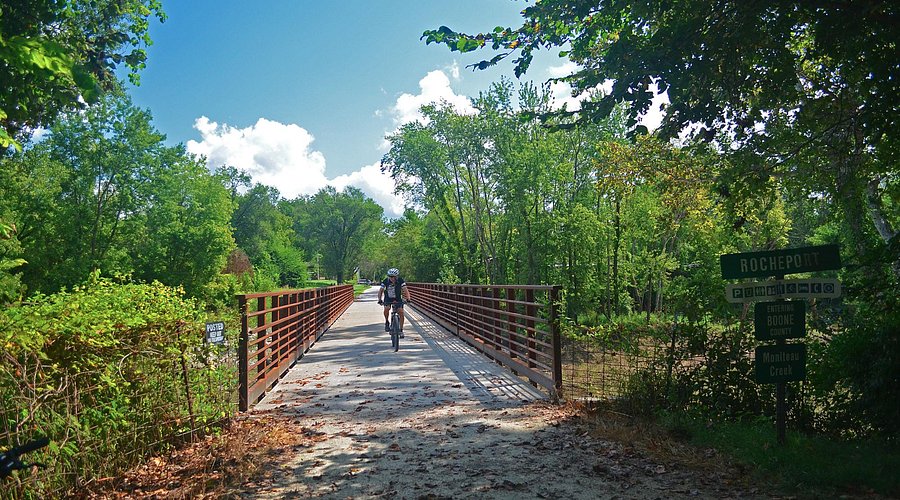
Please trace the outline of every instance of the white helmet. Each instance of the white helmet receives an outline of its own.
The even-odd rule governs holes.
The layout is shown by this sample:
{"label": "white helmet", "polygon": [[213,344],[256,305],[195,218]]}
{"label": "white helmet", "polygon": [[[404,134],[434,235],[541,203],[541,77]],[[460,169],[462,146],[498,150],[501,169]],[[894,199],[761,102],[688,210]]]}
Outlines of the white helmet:
{"label": "white helmet", "polygon": [[399,270],[396,268],[390,268],[387,272],[387,276],[399,276]]}

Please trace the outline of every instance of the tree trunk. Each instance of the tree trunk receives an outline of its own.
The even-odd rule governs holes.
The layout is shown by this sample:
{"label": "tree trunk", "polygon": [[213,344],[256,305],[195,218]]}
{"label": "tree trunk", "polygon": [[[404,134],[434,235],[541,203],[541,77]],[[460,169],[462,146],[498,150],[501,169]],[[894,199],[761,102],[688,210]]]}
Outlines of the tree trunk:
{"label": "tree trunk", "polygon": [[[880,190],[881,177],[877,177],[868,181],[866,188],[866,202],[870,216],[880,237],[887,245],[891,245],[893,240],[897,237],[897,233],[891,225],[884,214]],[[896,279],[900,280],[900,255],[894,255],[891,264],[892,269]]]}
{"label": "tree trunk", "polygon": [[615,235],[613,254],[613,305],[614,315],[618,316],[620,311],[619,296],[619,283],[618,274],[619,252],[621,233],[620,200],[617,198],[615,202],[615,215],[614,219]]}

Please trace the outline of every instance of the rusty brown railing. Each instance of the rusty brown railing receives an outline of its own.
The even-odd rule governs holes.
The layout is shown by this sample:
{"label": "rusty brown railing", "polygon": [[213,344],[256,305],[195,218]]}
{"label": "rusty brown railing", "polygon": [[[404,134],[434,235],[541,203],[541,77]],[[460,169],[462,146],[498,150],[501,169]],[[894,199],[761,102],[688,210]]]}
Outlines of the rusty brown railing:
{"label": "rusty brown railing", "polygon": [[561,350],[558,307],[560,286],[462,285],[408,283],[412,305],[493,360],[528,378],[531,382],[548,390],[553,397],[558,396],[562,381]]}
{"label": "rusty brown railing", "polygon": [[239,339],[239,410],[244,411],[257,402],[276,384],[281,377],[352,303],[354,299],[352,284],[328,287],[265,293],[237,295],[241,317],[241,331]]}

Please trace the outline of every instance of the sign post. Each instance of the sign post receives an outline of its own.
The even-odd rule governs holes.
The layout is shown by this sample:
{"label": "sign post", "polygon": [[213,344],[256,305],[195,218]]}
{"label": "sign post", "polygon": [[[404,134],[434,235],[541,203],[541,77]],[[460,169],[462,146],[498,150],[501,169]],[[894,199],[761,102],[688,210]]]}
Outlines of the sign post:
{"label": "sign post", "polygon": [[[726,285],[726,300],[733,303],[756,302],[754,309],[754,335],[757,340],[766,341],[775,340],[775,345],[758,346],[755,351],[755,378],[757,383],[774,383],[776,387],[776,430],[778,444],[785,444],[786,414],[786,382],[806,380],[806,344],[787,344],[785,339],[800,338],[806,335],[805,320],[806,306],[805,299],[814,297],[831,298],[840,296],[840,283],[834,279],[817,279],[785,280],[785,275],[790,274],[841,269],[841,264],[838,245],[822,245],[790,249],[720,255],[721,272],[724,279],[761,278],[775,277],[774,281],[732,284]],[[788,297],[801,300],[787,301]]]}

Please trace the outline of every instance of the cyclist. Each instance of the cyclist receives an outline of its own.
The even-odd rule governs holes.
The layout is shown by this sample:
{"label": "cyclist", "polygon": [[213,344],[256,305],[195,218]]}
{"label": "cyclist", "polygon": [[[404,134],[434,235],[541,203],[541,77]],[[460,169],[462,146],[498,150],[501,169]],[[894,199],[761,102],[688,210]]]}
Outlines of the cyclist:
{"label": "cyclist", "polygon": [[403,338],[404,315],[403,304],[409,301],[409,293],[405,282],[399,275],[399,270],[396,268],[390,268],[387,272],[387,278],[382,281],[380,287],[378,295],[378,304],[384,306],[383,312],[385,320],[385,331],[390,331],[390,327],[389,316],[391,304],[397,301],[397,307],[400,325],[400,337]]}

